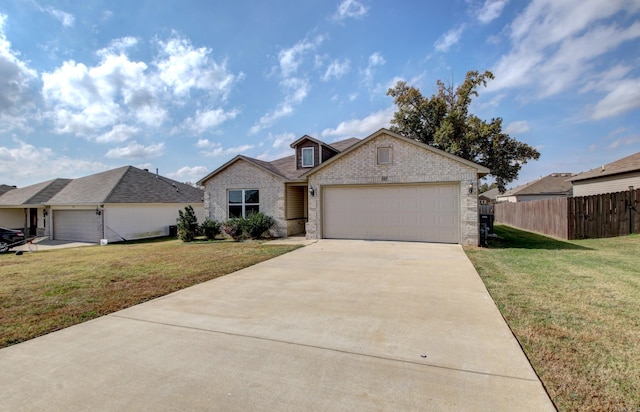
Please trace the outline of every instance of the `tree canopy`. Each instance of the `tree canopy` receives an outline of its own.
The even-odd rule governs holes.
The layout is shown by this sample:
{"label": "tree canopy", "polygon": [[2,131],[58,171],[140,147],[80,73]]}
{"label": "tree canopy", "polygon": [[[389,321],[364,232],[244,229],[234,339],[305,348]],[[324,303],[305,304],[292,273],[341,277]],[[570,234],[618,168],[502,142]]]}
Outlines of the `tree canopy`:
{"label": "tree canopy", "polygon": [[398,110],[391,121],[391,130],[397,133],[417,140],[489,168],[500,190],[504,191],[508,183],[516,179],[523,164],[532,159],[537,160],[540,155],[536,149],[511,137],[502,131],[502,118],[493,118],[488,122],[470,113],[469,108],[473,98],[478,96],[477,89],[481,86],[486,87],[487,81],[495,78],[489,70],[481,73],[469,70],[463,83],[458,88],[438,80],[436,84],[436,93],[429,98],[422,95],[419,89],[409,86],[405,81],[398,81],[396,85],[387,91],[387,95],[393,97]]}

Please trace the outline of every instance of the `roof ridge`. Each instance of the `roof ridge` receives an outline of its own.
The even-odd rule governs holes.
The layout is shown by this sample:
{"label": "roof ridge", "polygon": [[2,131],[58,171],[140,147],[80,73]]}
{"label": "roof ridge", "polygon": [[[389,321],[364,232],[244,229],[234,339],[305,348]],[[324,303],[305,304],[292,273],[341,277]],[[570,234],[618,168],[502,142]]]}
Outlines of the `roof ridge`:
{"label": "roof ridge", "polygon": [[[104,198],[101,203],[108,203],[108,201],[126,174],[134,167],[130,165],[121,167],[123,169],[125,169],[118,179],[116,180],[115,184],[113,184],[109,192]],[[119,168],[115,168],[117,169],[112,169],[112,171],[118,170]],[[106,173],[110,171],[106,171],[102,173]]]}

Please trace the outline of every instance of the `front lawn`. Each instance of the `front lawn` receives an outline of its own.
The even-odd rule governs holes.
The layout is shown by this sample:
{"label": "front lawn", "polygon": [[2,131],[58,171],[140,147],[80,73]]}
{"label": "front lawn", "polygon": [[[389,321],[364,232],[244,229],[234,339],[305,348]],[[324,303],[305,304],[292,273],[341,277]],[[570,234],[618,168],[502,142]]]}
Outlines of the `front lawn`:
{"label": "front lawn", "polygon": [[489,248],[467,248],[466,252],[471,260],[559,410],[602,411],[640,411],[640,306],[640,236],[636,235],[615,238],[572,241],[562,241],[505,226],[497,225],[495,229],[501,239],[490,241]]}
{"label": "front lawn", "polygon": [[256,242],[241,243],[225,241],[184,243],[178,240],[164,240],[57,250],[19,255],[12,253],[0,254],[0,347],[4,347],[125,308],[244,268],[293,250],[298,246],[262,245]]}

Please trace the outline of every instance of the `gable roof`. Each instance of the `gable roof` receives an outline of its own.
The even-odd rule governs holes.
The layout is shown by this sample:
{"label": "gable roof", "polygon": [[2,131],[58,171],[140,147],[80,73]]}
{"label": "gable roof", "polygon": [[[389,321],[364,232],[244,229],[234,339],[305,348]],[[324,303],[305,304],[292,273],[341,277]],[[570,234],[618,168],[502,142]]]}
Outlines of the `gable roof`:
{"label": "gable roof", "polygon": [[499,197],[500,193],[499,188],[495,187],[485,192],[479,194],[479,197],[484,197],[490,200],[495,200],[498,195]]}
{"label": "gable roof", "polygon": [[508,190],[502,194],[498,194],[497,197],[502,197],[524,195],[564,195],[571,194],[572,190],[572,185],[567,179],[576,175],[572,173],[552,173],[552,174],[524,184],[512,189]]}
{"label": "gable roof", "polygon": [[568,180],[573,182],[591,179],[636,171],[640,171],[640,152],[639,152],[613,162],[577,175]]}
{"label": "gable roof", "polygon": [[[238,155],[201,179],[196,183],[203,186],[205,182],[238,161],[243,160],[250,163],[267,172],[275,175],[285,180],[299,180],[303,174],[309,169],[296,169],[295,154],[277,159],[270,162],[264,161],[246,156]],[[291,147],[295,147],[295,145],[306,139],[316,142],[337,152],[342,151],[360,141],[360,139],[354,138],[350,138],[332,143],[329,145],[306,135],[292,143]]]}
{"label": "gable roof", "polygon": [[204,192],[202,190],[132,166],[125,166],[73,180],[48,201],[47,204],[54,205],[74,205],[111,203],[203,203]]}
{"label": "gable roof", "polygon": [[484,176],[490,172],[488,168],[436,148],[418,141],[395,133],[385,128],[382,128],[365,138],[359,141],[337,155],[324,162],[318,166],[304,173],[301,177],[306,177],[318,171],[365,144],[383,134],[399,139],[408,143],[413,144],[424,149],[468,166],[477,170],[477,171],[480,176]]}
{"label": "gable roof", "polygon": [[5,206],[34,205],[40,205],[44,204],[48,201],[67,185],[71,182],[71,179],[55,179],[21,188],[15,188],[6,192],[0,196],[0,205]]}

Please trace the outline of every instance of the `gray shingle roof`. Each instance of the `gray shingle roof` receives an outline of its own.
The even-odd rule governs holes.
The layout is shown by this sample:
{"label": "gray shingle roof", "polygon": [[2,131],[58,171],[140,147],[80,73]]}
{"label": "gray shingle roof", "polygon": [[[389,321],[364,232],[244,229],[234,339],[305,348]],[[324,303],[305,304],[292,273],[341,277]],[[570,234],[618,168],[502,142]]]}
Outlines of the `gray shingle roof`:
{"label": "gray shingle roof", "polygon": [[497,197],[502,197],[520,195],[558,195],[571,194],[572,190],[572,184],[567,180],[571,177],[576,175],[572,173],[553,173],[551,174],[533,181],[509,190]]}
{"label": "gray shingle roof", "polygon": [[16,189],[16,187],[14,186],[10,186],[5,184],[1,184],[3,185],[0,185],[0,196],[10,190]]}
{"label": "gray shingle roof", "polygon": [[[233,159],[209,174],[200,180],[199,184],[203,183],[210,178],[236,161],[240,159],[244,160],[255,165],[271,172],[287,180],[297,180],[310,169],[296,169],[295,154],[285,157],[268,162],[253,158],[241,155],[237,156]],[[332,148],[338,152],[345,150],[361,140],[353,137],[333,143],[324,145]],[[316,140],[305,135],[297,141],[307,138]]]}
{"label": "gray shingle roof", "polygon": [[118,168],[73,180],[62,190],[48,201],[47,204],[54,205],[71,205],[112,203],[202,203],[204,195],[203,190],[130,166],[126,166]]}
{"label": "gray shingle roof", "polygon": [[479,194],[479,195],[491,200],[495,200],[498,195],[500,195],[500,193],[499,188],[494,188]]}
{"label": "gray shingle roof", "polygon": [[0,205],[7,206],[32,205],[41,205],[47,202],[61,190],[71,182],[71,179],[55,179],[21,188],[17,188],[8,191],[1,195],[0,196]]}
{"label": "gray shingle roof", "polygon": [[577,175],[577,176],[571,178],[570,181],[578,181],[601,177],[636,171],[640,170],[640,152],[639,152],[616,161]]}

